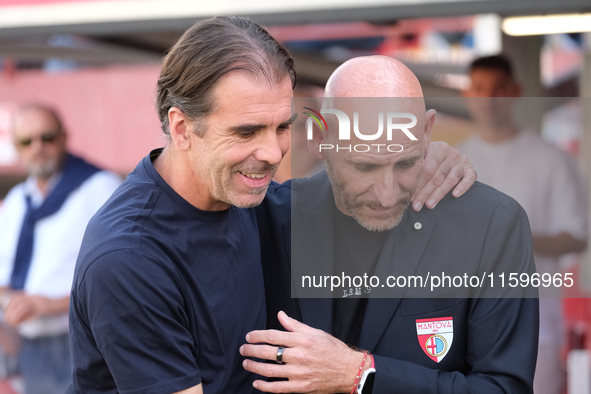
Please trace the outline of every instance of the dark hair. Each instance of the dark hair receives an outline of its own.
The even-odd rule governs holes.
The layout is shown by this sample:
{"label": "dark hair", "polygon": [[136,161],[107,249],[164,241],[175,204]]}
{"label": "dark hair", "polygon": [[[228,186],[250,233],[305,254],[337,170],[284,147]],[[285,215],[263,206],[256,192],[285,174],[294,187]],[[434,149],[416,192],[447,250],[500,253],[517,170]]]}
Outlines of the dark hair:
{"label": "dark hair", "polygon": [[513,69],[511,63],[508,58],[503,55],[492,55],[494,56],[481,57],[476,59],[470,64],[469,71],[471,72],[476,69],[498,70],[503,72],[511,79],[513,79]]}
{"label": "dark hair", "polygon": [[[263,77],[270,83],[279,81],[286,76],[290,77],[293,89],[296,83],[296,74],[293,60],[284,46],[275,40],[265,29],[248,19],[241,17],[219,16],[196,23],[187,30],[171,49],[164,59],[157,85],[157,100],[156,105],[163,133],[170,135],[168,116],[168,112],[171,107],[177,107],[196,123],[214,111],[213,88],[222,77],[230,72],[239,70],[257,77]],[[198,135],[202,135],[204,131],[198,128]]]}

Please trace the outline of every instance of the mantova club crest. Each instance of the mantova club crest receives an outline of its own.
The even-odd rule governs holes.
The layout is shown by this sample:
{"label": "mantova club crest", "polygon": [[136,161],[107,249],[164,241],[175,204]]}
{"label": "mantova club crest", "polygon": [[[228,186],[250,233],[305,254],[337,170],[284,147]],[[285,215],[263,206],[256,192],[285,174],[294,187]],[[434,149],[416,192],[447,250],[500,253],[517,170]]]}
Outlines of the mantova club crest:
{"label": "mantova club crest", "polygon": [[419,319],[416,320],[416,325],[418,340],[422,349],[429,358],[438,363],[447,355],[452,344],[453,340],[453,317],[441,317],[443,318]]}

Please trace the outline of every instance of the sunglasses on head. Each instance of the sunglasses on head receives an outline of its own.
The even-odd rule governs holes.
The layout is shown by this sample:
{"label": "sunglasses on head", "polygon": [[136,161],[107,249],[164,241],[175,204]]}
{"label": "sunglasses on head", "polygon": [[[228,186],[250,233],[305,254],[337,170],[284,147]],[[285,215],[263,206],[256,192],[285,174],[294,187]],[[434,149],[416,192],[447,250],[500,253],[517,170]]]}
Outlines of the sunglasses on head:
{"label": "sunglasses on head", "polygon": [[45,132],[38,137],[36,138],[24,138],[17,141],[19,145],[23,147],[27,147],[30,146],[35,139],[39,139],[43,144],[48,143],[54,143],[57,138],[57,132]]}

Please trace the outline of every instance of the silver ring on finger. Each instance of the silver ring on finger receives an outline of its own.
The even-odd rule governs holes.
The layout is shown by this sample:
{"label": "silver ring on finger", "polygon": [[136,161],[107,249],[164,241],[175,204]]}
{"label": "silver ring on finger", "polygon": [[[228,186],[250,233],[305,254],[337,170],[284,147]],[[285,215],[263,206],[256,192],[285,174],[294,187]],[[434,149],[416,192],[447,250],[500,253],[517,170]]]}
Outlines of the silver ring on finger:
{"label": "silver ring on finger", "polygon": [[285,348],[283,346],[279,346],[276,355],[276,360],[278,364],[284,364],[284,362],[282,360],[283,355],[284,351]]}

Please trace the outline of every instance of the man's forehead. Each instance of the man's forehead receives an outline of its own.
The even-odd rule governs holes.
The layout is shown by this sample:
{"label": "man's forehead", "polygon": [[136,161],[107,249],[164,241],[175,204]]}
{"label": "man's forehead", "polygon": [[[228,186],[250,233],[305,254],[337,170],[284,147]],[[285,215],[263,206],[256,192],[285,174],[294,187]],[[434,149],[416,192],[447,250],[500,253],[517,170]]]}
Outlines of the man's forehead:
{"label": "man's forehead", "polygon": [[229,119],[230,123],[247,124],[255,124],[267,125],[273,123],[278,123],[291,122],[292,118],[296,118],[292,114],[291,104],[283,105],[280,103],[276,103],[271,105],[266,105],[254,104],[250,106],[246,105],[241,107],[237,110],[232,112],[232,117]]}
{"label": "man's forehead", "polygon": [[[364,143],[397,144],[403,144],[405,148],[423,140],[426,117],[426,112],[416,110],[400,112],[381,111],[375,108],[368,111],[343,111],[347,118],[339,117],[332,113],[328,113],[324,115],[328,124],[328,133],[332,135],[329,139],[338,139],[341,143],[350,142],[356,144]],[[344,134],[348,134],[348,140],[343,140]],[[345,133],[348,127],[349,132]]]}
{"label": "man's forehead", "polygon": [[424,97],[324,97],[322,101],[322,109],[338,109],[347,112],[400,112],[424,112]]}
{"label": "man's forehead", "polygon": [[45,131],[49,131],[44,129],[46,128],[57,127],[58,125],[55,119],[46,111],[34,108],[29,108],[18,113],[15,117],[13,125],[14,132]]}
{"label": "man's forehead", "polygon": [[275,81],[271,82],[267,80],[254,77],[242,72],[234,71],[225,76],[220,80],[215,88],[214,94],[215,106],[214,113],[227,115],[231,114],[235,118],[242,118],[247,119],[251,117],[269,116],[269,115],[281,117],[290,118],[291,110],[291,100],[293,96],[293,92],[291,86],[291,81],[288,76],[280,81]]}
{"label": "man's forehead", "polygon": [[502,70],[495,69],[489,68],[478,68],[470,71],[470,77],[473,81],[477,81],[481,83],[486,82],[493,82],[493,81],[497,82],[501,81],[507,83],[512,81],[508,74]]}

